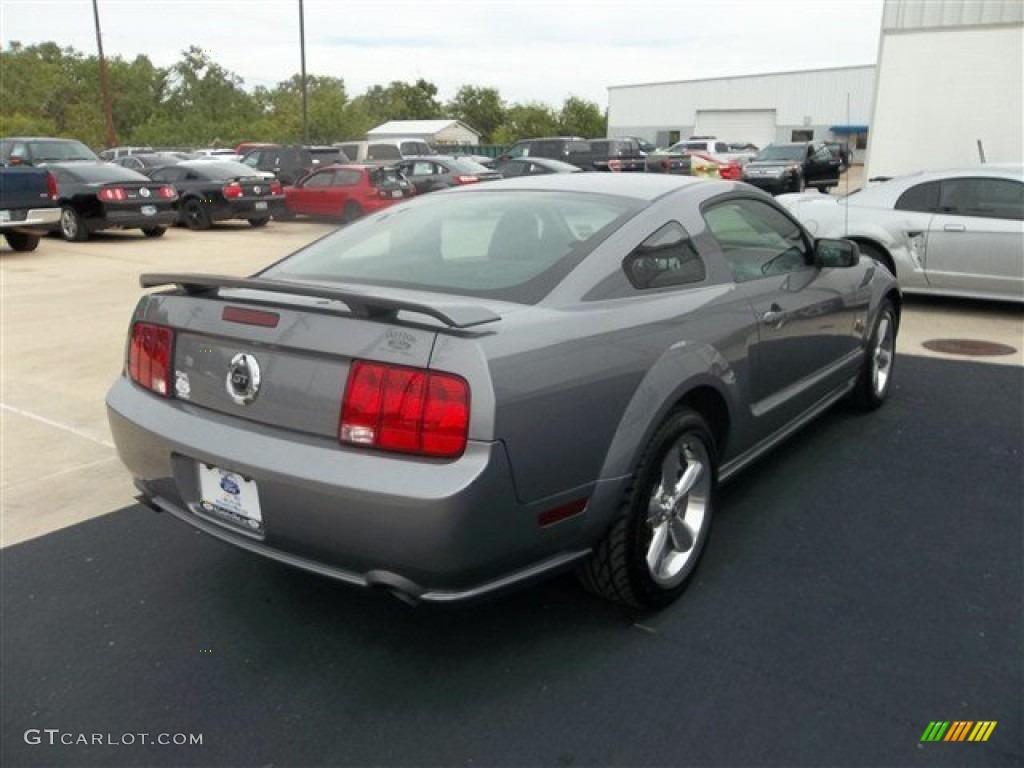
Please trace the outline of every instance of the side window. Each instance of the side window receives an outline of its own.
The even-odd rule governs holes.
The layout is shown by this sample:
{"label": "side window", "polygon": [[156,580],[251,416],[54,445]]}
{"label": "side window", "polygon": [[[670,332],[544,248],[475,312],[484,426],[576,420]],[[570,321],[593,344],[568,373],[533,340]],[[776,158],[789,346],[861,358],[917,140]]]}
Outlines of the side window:
{"label": "side window", "polygon": [[424,161],[418,161],[412,164],[412,174],[416,176],[431,175],[435,174],[435,169],[432,163]]}
{"label": "side window", "polygon": [[700,282],[706,278],[706,269],[703,261],[695,249],[686,231],[678,222],[672,221],[660,228],[627,256],[623,263],[624,270],[632,286],[642,290]]}
{"label": "side window", "polygon": [[367,149],[367,159],[372,160],[401,160],[402,156],[397,146],[385,144],[370,144]]}
{"label": "side window", "polygon": [[813,159],[816,163],[825,164],[832,162],[832,154],[827,145],[823,145],[813,154]]}
{"label": "side window", "polygon": [[958,178],[942,180],[940,190],[939,211],[947,214],[973,217],[1021,220],[1024,216],[1024,187],[1021,183],[1008,180],[980,178]]}
{"label": "side window", "polygon": [[327,171],[325,172],[317,173],[310,176],[301,186],[308,188],[321,188],[330,186],[335,173],[331,171]]}
{"label": "side window", "polygon": [[358,184],[362,178],[362,173],[357,170],[339,170],[335,172],[334,185],[339,187],[346,186],[353,186]]}
{"label": "side window", "polygon": [[729,200],[704,209],[703,216],[709,230],[719,245],[736,281],[741,282],[802,270],[807,266],[807,244],[799,226],[772,205],[759,200],[741,198]]}
{"label": "side window", "polygon": [[529,156],[530,152],[530,144],[516,144],[507,153],[510,158],[515,158]]}
{"label": "side window", "polygon": [[894,209],[921,212],[933,212],[938,209],[939,197],[939,182],[926,182],[912,187],[903,192],[895,203]]}
{"label": "side window", "polygon": [[150,178],[155,181],[162,182],[171,182],[172,180],[170,176],[168,168],[162,168],[154,171],[150,174]]}
{"label": "side window", "polygon": [[257,152],[254,152],[247,155],[243,158],[241,162],[246,165],[250,167],[257,167],[260,161],[261,153]]}
{"label": "side window", "polygon": [[714,146],[716,153],[727,153],[730,151],[728,146],[722,142],[716,142]]}

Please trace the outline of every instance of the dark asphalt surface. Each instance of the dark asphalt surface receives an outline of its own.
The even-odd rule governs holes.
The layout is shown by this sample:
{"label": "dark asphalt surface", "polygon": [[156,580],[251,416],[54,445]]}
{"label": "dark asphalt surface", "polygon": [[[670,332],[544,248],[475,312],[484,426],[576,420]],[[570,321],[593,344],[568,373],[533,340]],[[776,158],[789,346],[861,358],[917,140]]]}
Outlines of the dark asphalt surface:
{"label": "dark asphalt surface", "polygon": [[[105,766],[475,766],[1022,765],[1022,662],[1024,372],[1016,368],[901,357],[890,403],[868,418],[839,407],[723,490],[707,555],[695,583],[677,604],[656,615],[635,618],[590,597],[567,576],[487,604],[455,608],[407,607],[383,595],[364,593],[258,559],[137,506],[2,551],[3,766],[44,765]],[[988,743],[919,743],[931,720],[994,720],[998,723]],[[139,734],[202,734],[202,746],[141,745]],[[27,729],[58,729],[55,745],[25,743]],[[137,742],[130,745],[60,745],[81,735]]]}

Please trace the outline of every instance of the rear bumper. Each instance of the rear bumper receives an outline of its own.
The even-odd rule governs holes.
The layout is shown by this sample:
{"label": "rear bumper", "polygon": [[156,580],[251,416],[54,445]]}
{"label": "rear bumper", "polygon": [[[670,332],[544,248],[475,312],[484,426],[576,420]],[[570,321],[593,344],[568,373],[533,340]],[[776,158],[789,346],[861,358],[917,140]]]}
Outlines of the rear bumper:
{"label": "rear bumper", "polygon": [[[590,548],[580,545],[584,514],[545,528],[539,527],[536,505],[521,505],[516,498],[508,458],[501,442],[470,442],[465,454],[456,461],[419,460],[346,448],[333,440],[250,424],[235,416],[218,414],[181,401],[159,399],[121,377],[107,396],[108,415],[116,447],[142,495],[140,500],[218,538],[275,560],[358,586],[384,588],[414,600],[445,602],[479,597],[569,565],[586,556]],[[203,511],[199,488],[199,462],[238,473],[256,482],[264,527],[258,535]]]}
{"label": "rear bumper", "polygon": [[36,229],[47,230],[52,228],[58,224],[60,219],[60,208],[56,207],[22,210],[5,210],[0,213],[0,229],[7,230],[17,230],[22,229],[31,230]]}
{"label": "rear bumper", "polygon": [[101,217],[88,217],[83,219],[86,227],[89,231],[97,231],[112,228],[133,228],[170,227],[177,223],[178,215],[174,209],[166,209],[150,215],[144,215],[137,211],[108,211]]}
{"label": "rear bumper", "polygon": [[[283,211],[285,207],[285,201],[284,196],[270,199],[264,198],[258,198],[235,200],[220,206],[211,206],[209,210],[213,220],[219,220],[261,218],[268,218]],[[266,207],[258,207],[261,202]]]}

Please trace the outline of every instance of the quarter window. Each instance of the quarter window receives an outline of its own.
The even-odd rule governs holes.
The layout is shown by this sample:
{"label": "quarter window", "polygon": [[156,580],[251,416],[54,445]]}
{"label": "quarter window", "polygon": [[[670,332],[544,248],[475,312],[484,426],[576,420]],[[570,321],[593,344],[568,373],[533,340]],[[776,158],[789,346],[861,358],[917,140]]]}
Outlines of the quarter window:
{"label": "quarter window", "polygon": [[625,259],[623,266],[630,283],[637,289],[652,289],[704,281],[706,274],[705,264],[695,249],[685,229],[677,222],[672,221],[660,228],[648,238]]}
{"label": "quarter window", "polygon": [[703,213],[708,228],[720,247],[736,281],[741,282],[802,270],[807,266],[808,245],[799,226],[774,207],[761,201],[747,198],[739,198],[726,201],[707,208]]}
{"label": "quarter window", "polygon": [[926,182],[912,187],[903,192],[895,203],[895,209],[920,212],[933,212],[938,209],[939,195],[939,182]]}

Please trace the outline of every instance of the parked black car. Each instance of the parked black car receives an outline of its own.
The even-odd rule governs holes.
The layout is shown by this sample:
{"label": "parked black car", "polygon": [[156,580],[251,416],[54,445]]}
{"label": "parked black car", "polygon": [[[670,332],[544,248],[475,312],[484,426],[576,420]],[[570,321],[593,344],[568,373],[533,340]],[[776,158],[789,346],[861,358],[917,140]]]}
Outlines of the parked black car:
{"label": "parked black car", "polygon": [[95,161],[100,159],[95,152],[78,140],[61,138],[37,137],[8,137],[0,139],[0,162],[8,166],[23,165],[36,165],[54,162],[63,162],[81,160]]}
{"label": "parked black car", "polygon": [[589,143],[591,148],[593,169],[599,171],[624,172],[641,172],[646,171],[646,155],[635,138],[616,138],[614,139],[590,139]]}
{"label": "parked black car", "polygon": [[773,193],[802,192],[807,187],[816,187],[824,193],[839,183],[839,162],[823,142],[798,142],[796,143],[772,144],[765,148],[743,168],[743,181]]}
{"label": "parked black car", "polygon": [[66,241],[84,241],[94,232],[110,228],[141,229],[147,237],[160,237],[177,219],[176,205],[178,196],[173,187],[158,183],[135,171],[110,163],[97,161],[89,162],[48,163],[47,168],[56,179],[58,203],[62,209],[57,229]]}
{"label": "parked black car", "polygon": [[246,219],[253,228],[267,225],[271,216],[284,210],[284,196],[281,182],[265,178],[249,167],[238,162],[197,160],[162,167],[147,172],[151,179],[170,185],[176,190],[179,198],[178,207],[182,223],[194,230],[210,229],[212,222],[233,219]]}
{"label": "parked black car", "polygon": [[587,140],[577,137],[545,137],[522,140],[516,143],[499,157],[495,165],[505,160],[522,157],[554,159],[573,165],[583,170],[594,170],[592,147]]}
{"label": "parked black car", "polygon": [[[274,145],[250,150],[243,156],[241,163],[251,168],[273,173],[282,185],[291,185],[321,164],[314,160],[313,154],[309,149],[299,146],[284,146]],[[337,160],[325,159],[323,165],[329,164]]]}
{"label": "parked black car", "polygon": [[405,159],[395,165],[413,185],[418,195],[455,186],[502,179],[502,174],[466,158],[437,155]]}
{"label": "parked black car", "polygon": [[581,172],[581,168],[558,160],[536,157],[520,157],[503,160],[499,159],[495,162],[494,169],[506,178],[557,173],[574,173]]}

